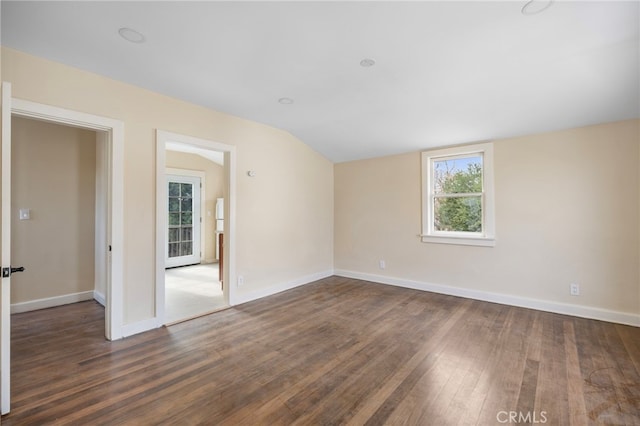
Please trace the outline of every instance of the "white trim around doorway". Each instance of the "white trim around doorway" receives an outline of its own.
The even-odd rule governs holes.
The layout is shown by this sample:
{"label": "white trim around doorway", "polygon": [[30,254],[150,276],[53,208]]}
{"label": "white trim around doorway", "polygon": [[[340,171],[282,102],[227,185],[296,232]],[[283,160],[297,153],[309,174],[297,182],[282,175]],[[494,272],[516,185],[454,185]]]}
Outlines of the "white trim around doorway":
{"label": "white trim around doorway", "polygon": [[156,135],[156,291],[155,312],[156,328],[165,325],[165,274],[166,214],[165,210],[166,204],[166,147],[169,142],[182,144],[201,149],[220,152],[224,154],[225,197],[229,201],[225,203],[224,222],[225,241],[224,250],[225,267],[223,273],[225,303],[230,306],[237,304],[234,284],[236,279],[235,209],[236,191],[236,147],[213,141],[156,129]]}
{"label": "white trim around doorway", "polygon": [[109,340],[116,340],[123,337],[122,331],[124,315],[123,300],[123,265],[124,255],[123,251],[124,217],[123,211],[124,195],[124,123],[118,120],[19,99],[12,98],[11,114],[16,116],[44,121],[107,133],[106,142],[109,147],[107,157],[109,179],[108,198],[108,218],[107,245],[95,248],[106,258],[110,258],[110,267],[107,272],[108,276],[107,281],[105,315],[105,337]]}

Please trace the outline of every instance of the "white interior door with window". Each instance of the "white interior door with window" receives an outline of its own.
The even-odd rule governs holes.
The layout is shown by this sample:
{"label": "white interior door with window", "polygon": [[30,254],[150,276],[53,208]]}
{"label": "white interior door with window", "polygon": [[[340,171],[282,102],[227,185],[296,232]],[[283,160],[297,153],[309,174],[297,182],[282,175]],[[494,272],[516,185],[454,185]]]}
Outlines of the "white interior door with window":
{"label": "white interior door with window", "polygon": [[189,176],[167,175],[167,217],[165,267],[168,268],[201,263],[201,181],[200,177]]}

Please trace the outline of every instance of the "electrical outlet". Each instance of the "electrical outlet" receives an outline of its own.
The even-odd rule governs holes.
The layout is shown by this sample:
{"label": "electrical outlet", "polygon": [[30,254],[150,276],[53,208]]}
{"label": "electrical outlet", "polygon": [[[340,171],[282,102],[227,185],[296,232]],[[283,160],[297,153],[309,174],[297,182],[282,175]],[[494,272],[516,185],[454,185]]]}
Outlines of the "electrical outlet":
{"label": "electrical outlet", "polygon": [[244,280],[243,275],[242,277],[241,275],[237,277],[237,286],[239,287],[243,285],[244,284]]}
{"label": "electrical outlet", "polygon": [[380,269],[384,269],[386,268],[386,264],[385,260],[379,260],[379,267]]}
{"label": "electrical outlet", "polygon": [[573,283],[570,286],[570,293],[572,296],[576,296],[580,295],[580,289],[579,284]]}

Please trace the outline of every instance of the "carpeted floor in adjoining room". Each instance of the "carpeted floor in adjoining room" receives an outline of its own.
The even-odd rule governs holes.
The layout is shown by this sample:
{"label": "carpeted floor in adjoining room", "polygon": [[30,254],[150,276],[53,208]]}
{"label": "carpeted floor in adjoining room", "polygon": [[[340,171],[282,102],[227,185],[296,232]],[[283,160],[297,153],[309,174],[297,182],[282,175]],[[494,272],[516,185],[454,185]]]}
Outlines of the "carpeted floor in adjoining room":
{"label": "carpeted floor in adjoining room", "polygon": [[226,306],[220,281],[218,279],[218,263],[204,264],[167,269],[165,275],[165,323],[168,324],[202,315],[217,310]]}

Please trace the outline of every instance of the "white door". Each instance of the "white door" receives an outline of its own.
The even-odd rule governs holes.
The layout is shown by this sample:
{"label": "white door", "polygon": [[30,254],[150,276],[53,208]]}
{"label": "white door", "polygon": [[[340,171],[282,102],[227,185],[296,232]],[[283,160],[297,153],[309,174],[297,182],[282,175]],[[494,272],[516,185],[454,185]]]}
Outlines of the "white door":
{"label": "white door", "polygon": [[2,163],[2,199],[1,203],[2,211],[1,233],[2,237],[1,244],[1,251],[2,255],[1,264],[3,272],[1,281],[0,310],[0,410],[2,414],[8,413],[10,408],[10,272],[5,274],[5,267],[11,268],[11,260],[10,234],[11,226],[11,133],[11,84],[2,82],[2,130],[1,141]]}
{"label": "white door", "polygon": [[200,232],[201,228],[201,198],[200,194],[201,182],[199,177],[171,175],[167,175],[167,228],[165,254],[165,268],[196,264],[201,263],[201,255],[200,246],[201,236]]}

